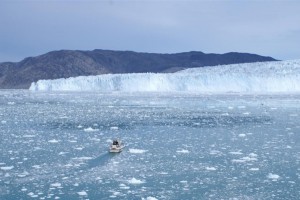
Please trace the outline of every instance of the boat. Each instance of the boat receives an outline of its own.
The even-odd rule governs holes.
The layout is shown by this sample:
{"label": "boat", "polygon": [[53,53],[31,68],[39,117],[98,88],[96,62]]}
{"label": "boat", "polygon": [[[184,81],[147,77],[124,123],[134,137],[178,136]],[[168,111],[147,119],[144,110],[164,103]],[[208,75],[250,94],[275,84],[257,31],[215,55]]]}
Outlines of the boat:
{"label": "boat", "polygon": [[109,152],[114,153],[118,153],[122,151],[124,146],[123,145],[120,140],[116,139],[115,139],[110,146]]}

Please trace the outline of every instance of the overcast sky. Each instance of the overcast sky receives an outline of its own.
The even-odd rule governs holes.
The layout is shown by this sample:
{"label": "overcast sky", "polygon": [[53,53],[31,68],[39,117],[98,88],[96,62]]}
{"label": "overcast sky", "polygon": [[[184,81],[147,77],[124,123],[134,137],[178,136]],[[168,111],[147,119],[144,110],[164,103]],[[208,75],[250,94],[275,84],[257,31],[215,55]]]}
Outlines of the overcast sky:
{"label": "overcast sky", "polygon": [[176,1],[172,0],[139,0],[133,1],[123,0],[117,1],[59,0],[37,0],[33,1],[25,0],[0,0],[0,62],[7,61],[19,61],[26,57],[39,55],[54,50],[66,49],[81,50],[106,49],[115,50],[129,50],[141,52],[170,53],[192,51],[201,51],[208,53],[246,52],[269,56],[282,60],[293,59],[300,59],[300,0],[213,0],[181,0]]}

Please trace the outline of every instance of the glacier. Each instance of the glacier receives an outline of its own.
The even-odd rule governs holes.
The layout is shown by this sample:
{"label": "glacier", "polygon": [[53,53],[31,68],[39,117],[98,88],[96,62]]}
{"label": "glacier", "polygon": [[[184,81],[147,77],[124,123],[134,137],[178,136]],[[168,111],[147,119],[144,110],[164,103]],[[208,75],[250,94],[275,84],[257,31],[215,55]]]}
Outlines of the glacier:
{"label": "glacier", "polygon": [[188,92],[211,93],[229,93],[233,92],[240,93],[296,93],[300,92],[300,60],[291,60],[287,61],[263,62],[240,64],[222,65],[211,67],[192,68],[179,71],[175,73],[142,73],[120,74],[109,74],[93,76],[83,76],[50,80],[40,80],[31,84],[29,90],[34,91],[90,91],[111,92],[115,91],[126,92]]}

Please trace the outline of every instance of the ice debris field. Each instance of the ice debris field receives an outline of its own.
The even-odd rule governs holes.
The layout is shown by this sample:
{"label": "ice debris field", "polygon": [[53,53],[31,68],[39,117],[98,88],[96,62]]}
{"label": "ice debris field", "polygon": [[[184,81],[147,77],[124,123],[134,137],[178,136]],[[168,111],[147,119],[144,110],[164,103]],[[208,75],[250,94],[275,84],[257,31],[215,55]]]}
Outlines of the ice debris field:
{"label": "ice debris field", "polygon": [[[138,199],[142,200],[171,199],[300,199],[300,95],[239,95],[235,94],[211,95],[172,93],[134,93],[56,92],[32,92],[28,90],[2,90],[0,96],[0,199]],[[108,153],[108,148],[113,138],[121,138],[126,145],[122,153],[116,154]]]}
{"label": "ice debris field", "polygon": [[216,93],[236,92],[249,93],[261,93],[296,92],[300,92],[300,60],[293,60],[289,61],[267,62],[258,63],[239,64],[210,67],[195,68],[183,70],[175,73],[151,73],[129,74],[112,74],[93,76],[85,76],[72,78],[51,80],[40,80],[31,84],[30,90],[35,91],[112,91],[135,92],[139,91],[168,92],[180,91],[189,92]]}
{"label": "ice debris field", "polygon": [[[107,75],[51,80],[41,80],[31,84],[30,90],[0,90],[0,199],[16,200],[23,199],[114,199],[140,200],[225,199],[231,200],[242,199],[287,200],[300,199],[300,69],[300,61],[281,61],[275,62],[220,66],[189,69],[170,74],[135,74]],[[122,152],[117,154],[107,153],[113,138],[120,138],[126,146]]]}

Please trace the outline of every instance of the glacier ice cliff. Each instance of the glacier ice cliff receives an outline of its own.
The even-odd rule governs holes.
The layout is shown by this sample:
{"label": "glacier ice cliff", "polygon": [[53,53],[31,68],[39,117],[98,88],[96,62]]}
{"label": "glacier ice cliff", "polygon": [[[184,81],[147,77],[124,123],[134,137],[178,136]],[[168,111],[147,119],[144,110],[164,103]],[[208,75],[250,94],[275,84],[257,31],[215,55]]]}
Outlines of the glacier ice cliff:
{"label": "glacier ice cliff", "polygon": [[174,73],[158,73],[110,74],[94,76],[83,76],[65,79],[45,80],[41,80],[32,83],[29,89],[33,91],[99,91],[108,92],[113,91],[136,92],[142,91],[167,92],[179,91],[192,92],[215,93],[242,92],[240,93],[269,93],[286,92],[291,93],[300,92],[300,60],[293,60],[289,61],[266,62],[243,64],[223,65],[212,67],[191,68]]}

